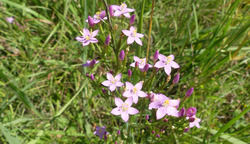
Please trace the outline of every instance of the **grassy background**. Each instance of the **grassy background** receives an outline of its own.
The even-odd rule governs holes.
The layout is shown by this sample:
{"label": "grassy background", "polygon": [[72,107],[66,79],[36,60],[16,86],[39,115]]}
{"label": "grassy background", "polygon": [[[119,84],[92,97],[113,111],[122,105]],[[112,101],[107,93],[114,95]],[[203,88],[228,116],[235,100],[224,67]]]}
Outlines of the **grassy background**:
{"label": "grassy background", "polygon": [[[101,0],[74,0],[55,1],[23,0],[0,0],[0,113],[0,143],[46,143],[54,143],[89,142],[96,143],[99,139],[93,135],[94,125],[106,125],[108,120],[103,118],[109,114],[110,108],[103,106],[102,98],[95,96],[99,91],[92,88],[85,74],[89,70],[81,67],[82,63],[93,57],[90,47],[84,47],[74,39],[82,28],[88,26],[84,21],[88,15],[93,15],[96,11],[103,10],[104,6]],[[167,55],[173,53],[181,67],[181,76],[177,96],[182,97],[187,88],[195,87],[195,91],[185,106],[196,106],[198,110],[198,115],[202,120],[200,129],[194,128],[189,132],[177,138],[180,143],[243,143],[249,141],[249,72],[249,28],[250,24],[249,15],[249,5],[246,1],[236,0],[181,0],[177,1],[167,0],[157,0],[155,4],[150,49],[151,56],[157,48],[163,54]],[[136,25],[145,36],[140,55],[145,56],[152,3],[146,0],[143,13],[142,9],[144,0],[133,1],[125,0],[129,7],[136,9]],[[14,16],[16,22],[20,23],[21,27],[6,22],[5,17]],[[121,20],[117,19],[112,22],[121,28]],[[108,0],[108,4],[118,4],[121,2],[114,0]],[[99,37],[100,41],[104,41],[107,31],[105,35]],[[132,44],[131,51],[138,47]],[[139,24],[139,16],[143,23]],[[98,69],[99,74],[104,70]],[[103,24],[104,29],[108,26]]]}

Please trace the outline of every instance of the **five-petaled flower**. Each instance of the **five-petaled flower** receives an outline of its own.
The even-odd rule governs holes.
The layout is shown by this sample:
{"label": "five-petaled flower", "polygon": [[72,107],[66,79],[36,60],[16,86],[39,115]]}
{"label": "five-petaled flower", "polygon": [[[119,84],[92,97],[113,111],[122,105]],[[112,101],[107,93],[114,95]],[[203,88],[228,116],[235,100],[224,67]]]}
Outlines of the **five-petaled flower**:
{"label": "five-petaled flower", "polygon": [[158,95],[158,101],[157,101],[150,103],[149,107],[156,109],[158,109],[156,113],[157,120],[158,119],[159,119],[163,118],[166,114],[172,116],[178,117],[179,115],[178,116],[178,111],[176,107],[178,107],[180,102],[180,100],[172,100],[164,95],[162,94],[163,95]]}
{"label": "five-petaled flower", "polygon": [[[143,69],[146,64],[146,58],[144,58],[140,59],[139,57],[135,56],[133,57],[135,62],[131,63],[130,65],[131,67],[135,67],[135,63],[138,62],[139,66],[139,69],[142,70],[143,70]],[[152,68],[152,65],[149,64],[149,68]]]}
{"label": "five-petaled flower", "polygon": [[113,91],[117,88],[115,87],[120,87],[124,85],[122,82],[120,82],[122,74],[120,73],[114,77],[113,76],[111,73],[107,73],[107,78],[108,80],[102,82],[102,86],[103,85],[107,87],[109,87],[110,91]]}
{"label": "five-petaled flower", "polygon": [[100,62],[98,60],[97,62],[94,58],[92,61],[88,60],[87,60],[85,64],[84,64],[81,66],[88,67],[92,67],[96,64]]}
{"label": "five-petaled flower", "polygon": [[123,2],[120,6],[116,5],[112,5],[113,10],[115,10],[114,16],[118,17],[119,16],[123,15],[128,18],[130,18],[130,16],[129,12],[131,12],[135,11],[135,9],[127,8],[127,5],[124,3]]}
{"label": "five-petaled flower", "polygon": [[[107,19],[107,17],[105,17],[106,13],[107,12],[104,11],[100,12],[95,12],[97,13],[93,16],[93,20],[94,24],[100,23],[99,22]],[[88,22],[88,19],[84,20],[87,22]]]}
{"label": "five-petaled flower", "polygon": [[96,43],[99,41],[95,38],[94,37],[98,34],[99,30],[96,30],[92,32],[90,31],[86,28],[84,28],[82,33],[82,36],[80,36],[76,37],[76,40],[83,43],[81,44],[84,46],[90,45],[88,44],[92,43]]}
{"label": "five-petaled flower", "polygon": [[136,104],[138,101],[138,96],[141,97],[146,97],[148,96],[145,92],[141,91],[143,83],[144,82],[140,82],[138,83],[134,86],[129,82],[124,83],[126,84],[125,93],[124,91],[123,96],[127,97],[131,97],[133,98],[133,102]]}
{"label": "five-petaled flower", "polygon": [[191,128],[195,126],[198,128],[200,128],[199,121],[200,123],[201,119],[196,117],[194,114],[192,117],[186,117],[187,121],[188,120],[192,119],[192,121],[190,121],[189,126]]}
{"label": "five-petaled flower", "polygon": [[96,132],[95,130],[94,135],[98,135],[101,140],[103,137],[104,136],[108,134],[109,133],[105,130],[106,128],[106,126],[101,127],[97,126],[96,128]]}
{"label": "five-petaled flower", "polygon": [[145,35],[138,33],[137,33],[136,29],[132,26],[131,25],[130,30],[122,30],[123,34],[124,33],[127,37],[128,35],[127,44],[132,44],[134,41],[138,44],[142,46],[143,45],[141,40],[139,39],[141,38]]}
{"label": "five-petaled flower", "polygon": [[174,59],[174,55],[171,55],[167,57],[161,54],[160,53],[158,57],[160,61],[157,62],[154,66],[154,67],[159,68],[163,68],[164,66],[164,69],[167,75],[170,75],[171,71],[171,67],[175,68],[179,68],[180,67],[177,63],[173,61]]}
{"label": "five-petaled flower", "polygon": [[120,98],[115,97],[115,104],[117,107],[118,108],[114,108],[111,112],[112,114],[117,115],[121,115],[121,118],[126,122],[128,121],[129,117],[129,115],[134,115],[140,112],[136,109],[132,107],[131,107],[133,103],[133,99],[132,98],[128,98],[124,103]]}

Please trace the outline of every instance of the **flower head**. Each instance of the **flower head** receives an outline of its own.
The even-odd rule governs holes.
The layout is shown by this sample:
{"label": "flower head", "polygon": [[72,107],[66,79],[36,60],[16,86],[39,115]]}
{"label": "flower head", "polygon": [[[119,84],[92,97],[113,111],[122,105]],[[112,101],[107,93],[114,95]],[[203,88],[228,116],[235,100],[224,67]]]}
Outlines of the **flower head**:
{"label": "flower head", "polygon": [[99,41],[95,38],[94,37],[98,34],[99,30],[96,30],[92,32],[85,28],[84,27],[82,34],[82,36],[80,36],[76,37],[76,40],[83,43],[81,44],[84,46],[90,45],[88,44],[92,43],[96,43]]}
{"label": "flower head", "polygon": [[98,60],[97,62],[94,58],[92,61],[88,60],[87,60],[85,64],[84,64],[81,66],[88,67],[92,67],[96,64],[100,62]]}
{"label": "flower head", "polygon": [[[107,12],[103,11],[101,12],[97,12],[92,19],[93,19],[93,23],[95,24],[99,23],[99,22],[107,19],[107,17],[105,17],[106,13]],[[85,20],[85,21],[89,23],[89,19]]]}
{"label": "flower head", "polygon": [[115,87],[120,87],[124,85],[121,81],[120,83],[120,81],[122,74],[121,73],[117,75],[114,77],[113,76],[111,73],[107,73],[107,78],[108,80],[102,82],[102,86],[103,85],[107,87],[109,87],[110,91],[113,91],[117,88]]}
{"label": "flower head", "polygon": [[164,95],[162,94],[163,95],[159,95],[158,98],[159,100],[155,102],[150,103],[149,107],[156,109],[158,109],[156,113],[157,120],[158,119],[159,119],[163,118],[166,114],[172,116],[178,117],[179,116],[178,114],[178,110],[175,108],[179,106],[180,100],[172,100]]}
{"label": "flower head", "polygon": [[189,126],[191,128],[195,126],[198,128],[200,128],[199,121],[200,123],[201,119],[196,117],[194,114],[192,117],[188,117],[185,119],[189,119],[187,120],[192,119],[192,121],[190,121]]}
{"label": "flower head", "polygon": [[[136,61],[139,65],[139,69],[142,70],[146,64],[146,58],[143,58],[141,59],[136,56],[133,57],[135,62],[129,65],[132,67],[136,67]],[[153,66],[149,64],[149,68],[152,68]]]}
{"label": "flower head", "polygon": [[135,9],[127,8],[127,7],[126,3],[122,3],[120,6],[116,5],[112,5],[113,10],[115,10],[114,16],[118,17],[119,16],[123,15],[128,18],[130,18],[130,16],[129,12],[131,12],[135,11]]}
{"label": "flower head", "polygon": [[102,137],[109,134],[108,133],[105,129],[106,129],[106,126],[101,127],[97,126],[96,128],[96,132],[95,130],[94,135],[98,135],[100,139],[104,138]]}
{"label": "flower head", "polygon": [[9,23],[13,23],[14,20],[16,20],[12,17],[6,17],[6,21]]}
{"label": "flower head", "polygon": [[88,23],[90,27],[91,27],[95,25],[93,18],[90,16],[88,16]]}
{"label": "flower head", "polygon": [[131,107],[133,103],[133,99],[132,98],[128,98],[124,103],[120,98],[115,97],[115,103],[117,107],[112,110],[111,113],[115,115],[121,115],[121,118],[126,122],[128,121],[129,117],[129,115],[133,115],[138,113],[140,112],[136,109],[132,107]]}
{"label": "flower head", "polygon": [[129,82],[124,83],[126,84],[126,88],[125,88],[126,90],[123,94],[123,96],[127,97],[131,97],[133,98],[133,102],[136,104],[138,101],[138,97],[147,97],[147,94],[145,92],[141,91],[143,83],[141,82],[137,83],[135,86]]}
{"label": "flower head", "polygon": [[143,45],[141,40],[139,39],[141,38],[145,35],[138,33],[137,33],[136,29],[132,26],[131,25],[130,30],[122,30],[123,34],[124,33],[127,37],[128,35],[127,44],[131,44],[135,41],[137,43],[142,46]]}
{"label": "flower head", "polygon": [[167,57],[161,54],[160,53],[158,57],[160,61],[156,62],[157,63],[153,66],[157,68],[163,68],[164,66],[164,69],[167,75],[170,75],[171,71],[171,67],[174,68],[178,68],[180,67],[177,63],[173,61],[174,59],[174,55],[171,55]]}

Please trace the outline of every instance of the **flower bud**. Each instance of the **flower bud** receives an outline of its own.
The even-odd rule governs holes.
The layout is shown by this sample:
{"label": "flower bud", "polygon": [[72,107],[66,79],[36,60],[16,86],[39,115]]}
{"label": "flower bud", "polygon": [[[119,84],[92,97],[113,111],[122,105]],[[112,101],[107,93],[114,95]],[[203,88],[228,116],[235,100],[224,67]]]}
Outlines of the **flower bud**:
{"label": "flower bud", "polygon": [[118,129],[117,135],[120,135],[121,131],[119,130]]}
{"label": "flower bud", "polygon": [[108,92],[103,88],[102,87],[102,92],[104,93]]}
{"label": "flower bud", "polygon": [[174,79],[173,82],[175,84],[179,82],[180,74],[177,74]]}
{"label": "flower bud", "polygon": [[158,138],[161,136],[158,134],[155,136]]}
{"label": "flower bud", "polygon": [[110,37],[111,39],[110,35],[108,35],[105,40],[105,44],[104,42],[105,45],[109,45],[110,41]]}
{"label": "flower bud", "polygon": [[191,128],[186,128],[185,127],[184,132],[186,132]]}
{"label": "flower bud", "polygon": [[89,66],[93,67],[95,65],[96,61],[94,58],[89,64]]}
{"label": "flower bud", "polygon": [[89,77],[89,75],[90,74],[86,73],[86,76]]}
{"label": "flower bud", "polygon": [[155,61],[158,60],[159,52],[157,49],[156,52],[154,54],[153,58]]}
{"label": "flower bud", "polygon": [[189,122],[194,122],[195,118],[191,118],[193,117],[189,118]]}
{"label": "flower bud", "polygon": [[128,72],[128,76],[131,77],[132,73],[132,72],[129,68]]}
{"label": "flower bud", "polygon": [[185,108],[182,108],[178,113],[179,117],[181,117],[185,116]]}
{"label": "flower bud", "polygon": [[93,82],[95,78],[93,74],[91,74],[90,77],[90,78]]}
{"label": "flower bud", "polygon": [[110,17],[113,17],[114,15],[114,13],[112,5],[109,6],[109,11]]}
{"label": "flower bud", "polygon": [[152,134],[155,134],[155,131],[153,129]]}
{"label": "flower bud", "polygon": [[102,11],[99,15],[100,18],[103,19],[105,17],[106,13],[105,11]]}
{"label": "flower bud", "polygon": [[144,119],[148,120],[149,119],[149,115],[146,115],[146,118]]}
{"label": "flower bud", "polygon": [[93,18],[90,16],[88,16],[88,23],[90,27],[93,27],[95,25],[94,22]]}
{"label": "flower bud", "polygon": [[135,62],[135,67],[139,67],[139,63],[137,62]]}
{"label": "flower bud", "polygon": [[186,97],[190,97],[192,94],[194,90],[193,86],[192,88],[189,89],[186,93]]}
{"label": "flower bud", "polygon": [[114,143],[117,144],[117,141]]}
{"label": "flower bud", "polygon": [[187,117],[191,117],[196,114],[197,110],[195,107],[191,107],[186,110],[186,115]]}
{"label": "flower bud", "polygon": [[147,72],[149,68],[149,64],[146,64],[143,69],[143,72]]}
{"label": "flower bud", "polygon": [[125,54],[124,50],[121,50],[120,55],[119,53],[119,58],[121,61],[124,60]]}
{"label": "flower bud", "polygon": [[135,14],[133,14],[130,19],[130,24],[132,25],[134,23],[135,19]]}
{"label": "flower bud", "polygon": [[164,118],[164,122],[168,122],[168,119],[166,118]]}
{"label": "flower bud", "polygon": [[113,76],[113,70],[110,70],[110,72]]}

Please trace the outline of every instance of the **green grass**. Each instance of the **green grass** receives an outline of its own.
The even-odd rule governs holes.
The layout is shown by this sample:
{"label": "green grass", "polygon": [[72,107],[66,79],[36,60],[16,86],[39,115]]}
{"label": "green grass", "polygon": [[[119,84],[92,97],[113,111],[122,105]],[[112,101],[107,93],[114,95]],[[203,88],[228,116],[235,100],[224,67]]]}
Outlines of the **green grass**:
{"label": "green grass", "polygon": [[[111,107],[103,105],[104,99],[98,94],[102,89],[93,87],[85,75],[89,70],[81,66],[86,60],[95,57],[90,46],[84,47],[74,39],[80,35],[79,31],[86,26],[85,19],[100,9],[104,10],[103,0],[78,0],[50,1],[28,0],[0,0],[0,108],[0,143],[98,143],[103,143],[93,134],[95,125],[107,125],[112,120],[119,118],[110,115]],[[155,4],[149,54],[150,59],[157,48],[164,55],[174,54],[176,62],[180,64],[181,79],[178,85],[168,94],[181,98],[186,90],[191,87],[195,88],[194,94],[188,100],[184,107],[195,106],[198,110],[198,115],[201,119],[201,129],[194,128],[183,135],[173,138],[169,138],[169,142],[189,143],[248,143],[249,139],[249,63],[249,29],[250,25],[249,16],[249,6],[246,1],[236,0],[205,0],[201,1],[185,0],[176,1],[166,0],[157,0]],[[129,48],[131,52],[136,51],[142,58],[146,56],[147,41],[152,3],[146,0],[134,1],[125,0],[129,7],[135,8],[136,20],[134,25],[145,35],[141,51],[137,51],[139,47],[134,44]],[[7,23],[5,17],[14,17],[23,27]],[[112,136],[110,138],[115,139],[118,128],[110,126],[108,130]],[[102,74],[109,69],[101,65],[96,71],[97,75]],[[103,36],[99,33],[99,41],[104,41],[109,32],[105,31]],[[118,24],[119,29],[122,25],[120,19],[112,19],[112,24]],[[120,1],[108,0],[108,4],[120,4]],[[122,129],[129,128],[124,122],[119,121]],[[128,60],[132,63],[132,55],[128,55]],[[123,43],[121,49],[125,49],[127,45]],[[107,29],[109,25],[103,24],[103,28]],[[120,34],[118,32],[116,42]]]}

